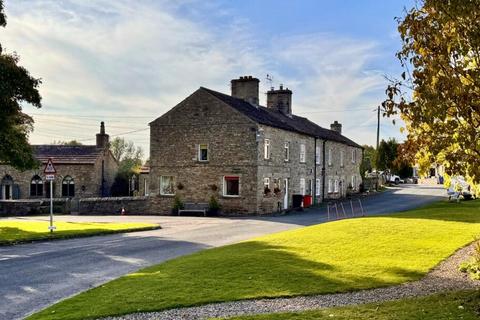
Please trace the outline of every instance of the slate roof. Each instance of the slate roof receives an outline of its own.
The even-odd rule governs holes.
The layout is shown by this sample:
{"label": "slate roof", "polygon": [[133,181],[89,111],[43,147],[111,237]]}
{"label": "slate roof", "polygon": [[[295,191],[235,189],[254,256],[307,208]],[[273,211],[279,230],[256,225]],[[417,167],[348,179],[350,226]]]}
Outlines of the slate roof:
{"label": "slate roof", "polygon": [[204,90],[248,117],[258,123],[286,130],[300,133],[326,140],[338,142],[351,146],[361,148],[363,148],[353,141],[335,131],[321,127],[306,118],[293,115],[289,117],[276,110],[260,106],[255,106],[242,99],[237,98],[206,88],[202,87],[199,89]]}
{"label": "slate roof", "polygon": [[65,145],[33,145],[34,153],[36,158],[43,163],[47,162],[50,157],[54,164],[94,164],[98,158],[103,152],[103,148],[98,148],[94,145],[67,146]]}

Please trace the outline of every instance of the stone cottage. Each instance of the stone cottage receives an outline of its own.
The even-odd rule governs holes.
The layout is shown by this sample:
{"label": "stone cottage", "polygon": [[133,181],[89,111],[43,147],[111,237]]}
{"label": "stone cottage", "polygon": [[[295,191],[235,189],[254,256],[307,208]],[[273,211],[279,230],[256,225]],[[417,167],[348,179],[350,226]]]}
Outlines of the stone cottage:
{"label": "stone cottage", "polygon": [[118,168],[118,164],[109,149],[109,135],[105,133],[105,127],[102,121],[100,129],[100,133],[96,134],[96,145],[80,145],[76,146],[64,145],[33,145],[34,154],[40,163],[39,168],[21,172],[7,165],[0,164],[0,199],[6,200],[13,199],[26,199],[49,198],[50,194],[49,182],[45,180],[44,168],[49,158],[51,158],[57,171],[53,185],[53,197],[58,198],[64,197],[69,198],[101,197],[110,195],[110,189]]}
{"label": "stone cottage", "polygon": [[311,195],[316,202],[343,197],[349,192],[357,192],[361,183],[359,166],[362,158],[362,147],[341,134],[341,123],[335,122],[330,129],[323,128],[303,117],[292,114],[292,91],[287,88],[272,89],[267,92],[267,107],[259,106],[259,79],[249,76],[231,80],[231,96],[201,87],[169,111],[150,123],[151,130],[150,183],[149,192],[159,212],[167,212],[171,208],[174,195],[178,195],[184,202],[198,202],[207,203],[213,195],[226,213],[267,213],[291,208],[293,194]]}

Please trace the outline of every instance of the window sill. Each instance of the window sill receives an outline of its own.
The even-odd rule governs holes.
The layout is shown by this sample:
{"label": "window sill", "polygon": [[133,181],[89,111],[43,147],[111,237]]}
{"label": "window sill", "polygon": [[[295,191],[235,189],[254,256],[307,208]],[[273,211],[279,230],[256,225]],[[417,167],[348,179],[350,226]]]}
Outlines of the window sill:
{"label": "window sill", "polygon": [[240,195],[223,195],[223,198],[240,198]]}
{"label": "window sill", "polygon": [[202,164],[208,164],[209,162],[209,160],[198,160],[195,162]]}
{"label": "window sill", "polygon": [[176,195],[174,194],[159,194],[159,196],[164,197],[173,197]]}

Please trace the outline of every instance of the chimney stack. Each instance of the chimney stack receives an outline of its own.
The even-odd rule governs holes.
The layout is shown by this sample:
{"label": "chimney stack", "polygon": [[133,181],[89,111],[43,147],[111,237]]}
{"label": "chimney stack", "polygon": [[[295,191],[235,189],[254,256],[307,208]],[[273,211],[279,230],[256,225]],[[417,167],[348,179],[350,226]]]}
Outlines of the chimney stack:
{"label": "chimney stack", "polygon": [[282,84],[279,88],[280,89],[276,90],[272,87],[267,93],[267,107],[272,108],[277,110],[285,115],[290,117],[292,114],[292,91],[287,88],[284,89]]}
{"label": "chimney stack", "polygon": [[342,124],[337,121],[333,121],[335,122],[331,124],[331,130],[336,132],[340,134],[342,133]]}
{"label": "chimney stack", "polygon": [[101,148],[104,149],[108,147],[109,145],[109,135],[105,133],[105,125],[103,121],[102,120],[100,127],[100,133],[96,134],[96,144],[97,148]]}
{"label": "chimney stack", "polygon": [[237,79],[231,80],[231,96],[242,99],[254,105],[259,106],[259,84],[260,80],[251,76],[244,76]]}

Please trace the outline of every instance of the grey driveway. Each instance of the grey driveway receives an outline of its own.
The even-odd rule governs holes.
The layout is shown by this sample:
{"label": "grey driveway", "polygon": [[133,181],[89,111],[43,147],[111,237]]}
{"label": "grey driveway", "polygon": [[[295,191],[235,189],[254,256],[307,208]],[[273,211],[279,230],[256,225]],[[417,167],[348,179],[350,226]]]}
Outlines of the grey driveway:
{"label": "grey driveway", "polygon": [[[0,247],[0,319],[20,319],[55,302],[140,268],[203,249],[229,244],[262,235],[319,223],[326,221],[326,208],[319,208],[283,216],[227,218],[140,216],[136,217],[126,216],[57,216],[56,220],[77,221],[131,221],[160,223],[164,229],[159,230],[48,242],[42,242],[5,247]],[[363,206],[368,215],[396,212],[410,209],[444,198],[445,192],[440,188],[433,186],[403,186],[363,200]],[[46,217],[22,218],[23,219],[47,219]]]}

